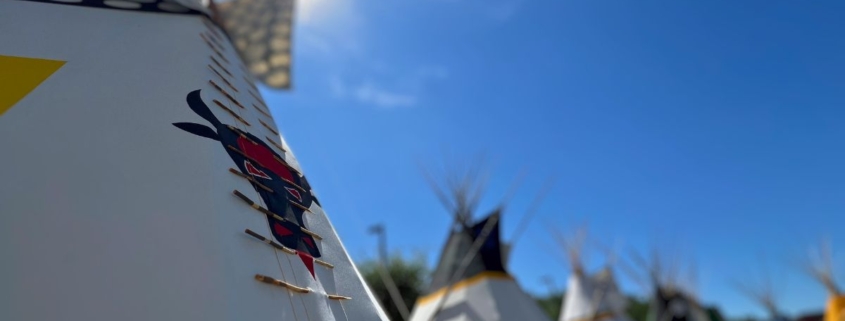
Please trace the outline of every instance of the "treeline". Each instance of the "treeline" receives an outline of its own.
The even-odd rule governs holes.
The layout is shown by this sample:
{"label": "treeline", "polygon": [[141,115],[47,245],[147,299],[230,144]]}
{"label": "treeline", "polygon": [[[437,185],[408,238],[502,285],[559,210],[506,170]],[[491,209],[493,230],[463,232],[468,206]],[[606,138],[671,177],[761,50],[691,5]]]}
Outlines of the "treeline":
{"label": "treeline", "polygon": [[[536,301],[552,320],[557,320],[561,312],[561,307],[565,293],[553,293],[542,297],[535,297]],[[649,307],[649,301],[642,298],[631,296],[628,299],[627,315],[634,321],[646,321]],[[710,318],[710,321],[760,321],[750,318],[745,318],[737,320],[725,320],[720,310],[714,306],[709,306],[704,308]]]}

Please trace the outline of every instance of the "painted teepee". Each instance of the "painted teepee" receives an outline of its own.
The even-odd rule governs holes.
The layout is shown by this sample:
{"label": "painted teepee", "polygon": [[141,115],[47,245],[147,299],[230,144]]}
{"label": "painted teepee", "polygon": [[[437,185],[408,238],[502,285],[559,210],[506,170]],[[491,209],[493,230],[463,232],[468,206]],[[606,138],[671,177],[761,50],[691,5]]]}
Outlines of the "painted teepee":
{"label": "painted teepee", "polygon": [[0,265],[0,320],[386,320],[385,316],[364,283],[287,143],[280,135],[271,113],[254,84],[257,76],[269,87],[288,87],[289,42],[294,4],[289,0],[233,0],[219,10],[206,0],[0,0],[0,145],[3,154],[0,169],[0,255],[4,263]]}
{"label": "painted teepee", "polygon": [[828,293],[829,297],[826,306],[824,317],[824,321],[845,321],[845,295],[837,285],[834,279],[834,272],[832,255],[832,251],[829,244],[822,244],[822,246],[818,249],[815,262],[810,262],[808,269],[808,273],[824,286]]}
{"label": "painted teepee", "polygon": [[548,320],[548,318],[532,298],[522,291],[514,278],[507,270],[507,245],[501,240],[499,227],[502,215],[501,207],[479,220],[473,222],[472,217],[481,195],[482,185],[475,182],[475,176],[470,174],[460,180],[447,180],[448,195],[435,187],[435,190],[443,203],[454,216],[453,226],[442,252],[427,293],[418,300],[409,320],[416,321],[449,320],[466,321],[521,320],[525,321]]}
{"label": "painted teepee", "polygon": [[558,321],[595,321],[599,320],[614,321],[628,321],[631,319],[626,315],[627,300],[618,289],[610,263],[599,271],[593,274],[587,274],[584,269],[582,258],[583,245],[586,235],[584,230],[579,230],[573,239],[566,239],[560,233],[554,232],[555,237],[561,247],[565,250],[571,270]]}

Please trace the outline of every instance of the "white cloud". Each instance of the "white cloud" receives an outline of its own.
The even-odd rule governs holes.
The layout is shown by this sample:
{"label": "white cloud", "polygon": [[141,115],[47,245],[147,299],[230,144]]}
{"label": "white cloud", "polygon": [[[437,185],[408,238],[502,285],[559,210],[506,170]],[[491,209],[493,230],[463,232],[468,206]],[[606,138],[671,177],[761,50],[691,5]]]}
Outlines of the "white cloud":
{"label": "white cloud", "polygon": [[378,87],[371,83],[366,82],[354,89],[354,94],[357,100],[366,103],[370,103],[379,107],[389,108],[400,107],[407,107],[415,105],[417,101],[417,97],[411,95],[388,91]]}
{"label": "white cloud", "polygon": [[367,18],[362,10],[360,0],[298,0],[296,35],[293,37],[300,49],[299,53],[318,64],[328,78],[326,91],[338,100],[353,101],[366,105],[382,108],[412,107],[423,101],[426,87],[435,81],[446,79],[449,75],[448,69],[438,65],[395,65],[385,60],[376,53],[368,52],[368,40],[373,41],[377,40],[368,37]]}
{"label": "white cloud", "polygon": [[297,0],[296,17],[297,22],[305,26],[320,26],[331,25],[334,21],[340,25],[347,25],[359,23],[357,11],[354,5],[355,0]]}
{"label": "white cloud", "polygon": [[[435,81],[446,79],[449,75],[448,69],[438,65],[426,65],[400,75],[379,83],[373,81],[369,78],[358,83],[346,82],[338,75],[332,75],[328,80],[329,89],[333,96],[341,100],[350,99],[366,104],[384,108],[410,107],[418,104],[425,92],[426,87]],[[386,69],[383,63],[373,64],[374,74],[385,73],[384,70],[379,71],[375,69]],[[390,85],[385,87],[385,83]]]}
{"label": "white cloud", "polygon": [[366,20],[358,7],[358,0],[301,0],[297,2],[295,46],[301,45],[306,52],[320,54],[322,59],[329,59],[336,60],[347,57],[363,57],[363,40],[366,34],[365,30]]}
{"label": "white cloud", "polygon": [[343,82],[339,76],[332,76],[329,80],[329,86],[332,93],[336,98],[343,99],[352,99],[361,103],[383,108],[409,107],[417,104],[417,97],[414,95],[397,91],[388,90],[375,84],[369,80],[356,85],[350,85]]}

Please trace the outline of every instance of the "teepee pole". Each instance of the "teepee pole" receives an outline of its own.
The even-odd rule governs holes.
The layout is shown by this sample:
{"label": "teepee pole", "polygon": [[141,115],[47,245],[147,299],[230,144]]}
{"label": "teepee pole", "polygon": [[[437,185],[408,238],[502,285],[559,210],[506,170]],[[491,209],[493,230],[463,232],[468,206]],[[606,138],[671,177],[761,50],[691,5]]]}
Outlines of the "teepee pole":
{"label": "teepee pole", "polygon": [[833,279],[833,268],[832,251],[829,242],[822,242],[818,249],[818,255],[815,259],[811,256],[809,260],[804,266],[805,272],[822,284],[828,292],[830,296],[840,296],[844,294]]}
{"label": "teepee pole", "polygon": [[516,244],[525,230],[527,229],[528,225],[536,212],[537,212],[539,206],[548,193],[552,188],[554,184],[555,179],[550,177],[545,183],[532,202],[531,206],[526,213],[522,218],[517,226],[517,227],[511,240],[511,248],[515,247]]}

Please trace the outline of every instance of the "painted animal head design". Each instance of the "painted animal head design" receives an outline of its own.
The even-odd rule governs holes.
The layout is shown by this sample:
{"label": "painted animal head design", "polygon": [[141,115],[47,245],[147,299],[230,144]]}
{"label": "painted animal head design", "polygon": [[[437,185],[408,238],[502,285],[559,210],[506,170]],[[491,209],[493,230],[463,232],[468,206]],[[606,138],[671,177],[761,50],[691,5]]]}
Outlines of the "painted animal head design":
{"label": "painted animal head design", "polygon": [[313,257],[321,257],[320,251],[313,237],[300,229],[305,227],[303,215],[313,202],[319,204],[312,194],[311,189],[306,179],[284,161],[283,157],[260,139],[249,133],[227,124],[221,123],[202,100],[199,89],[187,94],[187,103],[195,113],[210,123],[211,127],[195,123],[181,122],[172,125],[195,135],[219,141],[242,174],[252,178],[250,182],[263,201],[269,211],[283,217],[284,221],[267,215],[267,220],[274,238],[282,245]]}

